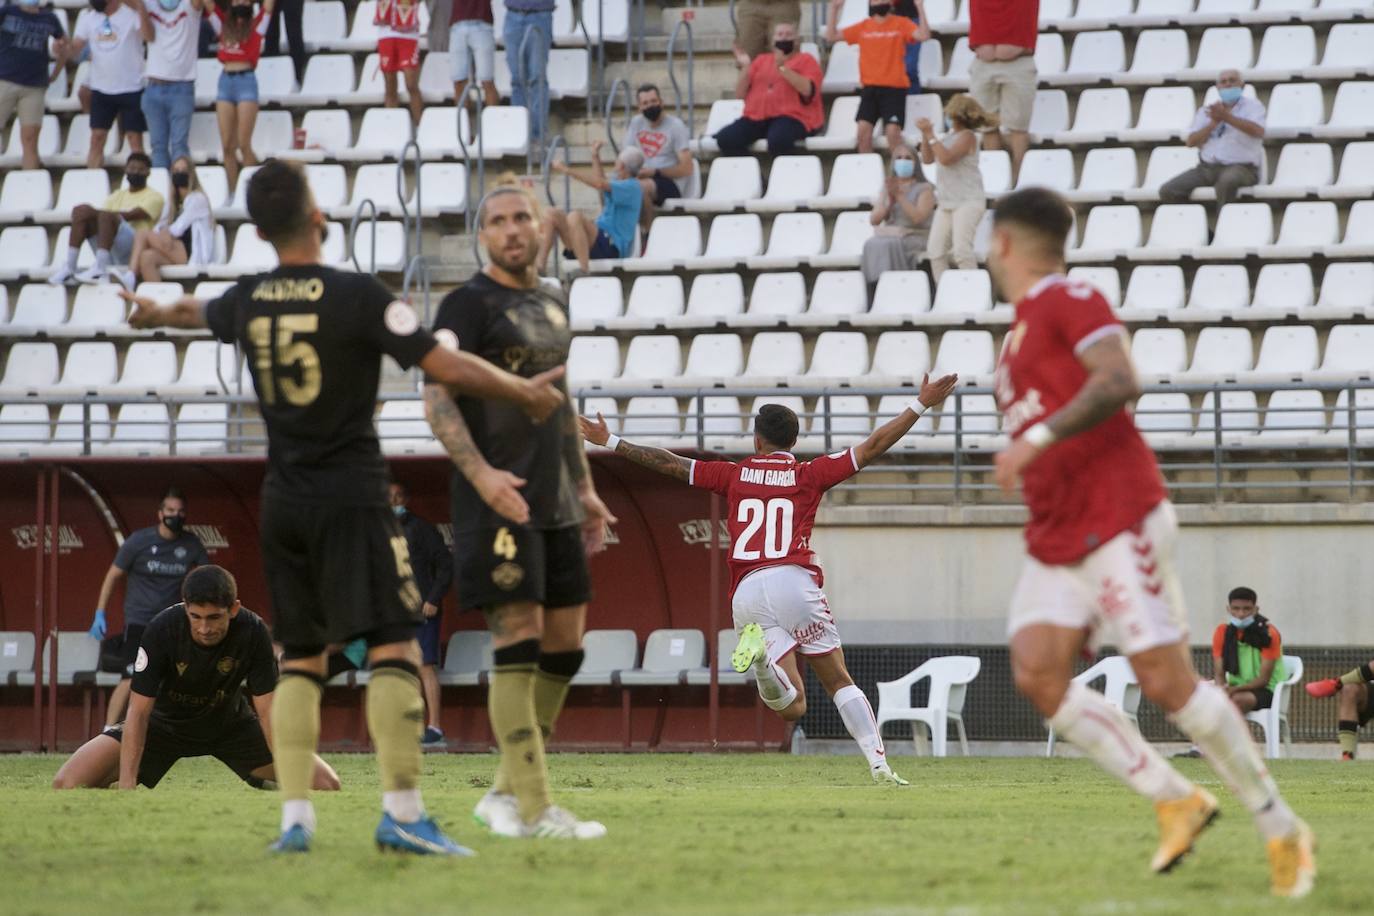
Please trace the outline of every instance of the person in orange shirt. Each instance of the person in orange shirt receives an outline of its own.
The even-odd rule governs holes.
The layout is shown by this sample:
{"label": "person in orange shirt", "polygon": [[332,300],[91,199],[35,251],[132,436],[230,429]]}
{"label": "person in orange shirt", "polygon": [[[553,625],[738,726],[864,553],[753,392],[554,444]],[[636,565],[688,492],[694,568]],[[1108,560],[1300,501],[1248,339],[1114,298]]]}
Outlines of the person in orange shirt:
{"label": "person in orange shirt", "polygon": [[918,24],[907,18],[893,15],[891,0],[870,0],[870,17],[841,31],[837,27],[845,0],[832,0],[825,34],[828,41],[834,43],[841,39],[859,48],[859,63],[861,88],[859,109],[856,118],[858,125],[857,147],[859,152],[872,152],[874,126],[881,121],[890,149],[901,145],[907,93],[910,83],[905,64],[907,46],[930,38],[930,30],[925,22]]}

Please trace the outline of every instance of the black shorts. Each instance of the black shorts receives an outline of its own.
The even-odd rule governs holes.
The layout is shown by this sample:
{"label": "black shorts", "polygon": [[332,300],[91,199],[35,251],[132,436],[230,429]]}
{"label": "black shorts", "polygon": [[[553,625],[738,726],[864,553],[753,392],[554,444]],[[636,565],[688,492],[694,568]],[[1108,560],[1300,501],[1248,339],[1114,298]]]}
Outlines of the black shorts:
{"label": "black shorts", "polygon": [[126,625],[123,635],[122,649],[123,663],[122,675],[124,679],[131,679],[133,675],[138,652],[145,627],[140,625]]}
{"label": "black shorts", "polygon": [[273,604],[273,638],[288,649],[322,649],[327,643],[342,643],[386,629],[416,626],[423,622],[422,599],[411,572],[407,541],[390,507],[323,505],[287,502],[263,496],[260,541],[265,576]]}
{"label": "black shorts", "polygon": [[1268,687],[1248,691],[1253,694],[1256,700],[1255,710],[1261,710],[1271,708],[1273,701],[1273,693]]}
{"label": "black shorts", "polygon": [[653,179],[655,186],[654,204],[661,206],[666,200],[681,197],[681,191],[675,180],[655,173]]}
{"label": "black shorts", "polygon": [[109,130],[117,117],[123,131],[141,133],[147,131],[147,124],[141,108],[142,91],[118,94],[108,94],[92,90],[91,95],[89,125],[92,130]]}
{"label": "black shorts", "polygon": [[861,89],[860,100],[855,120],[861,122],[903,125],[906,111],[906,89],[878,86],[866,86]]}
{"label": "black shorts", "polygon": [[568,607],[586,603],[591,597],[590,578],[580,527],[576,526],[547,530],[512,525],[495,529],[455,530],[454,544],[459,606],[486,610],[513,602],[534,602],[546,608]]}
{"label": "black shorts", "polygon": [[[598,228],[596,237],[589,248],[589,259],[593,260],[602,259],[618,259],[622,256],[604,229]],[[570,259],[575,258],[575,253],[570,249],[564,248],[564,257]]]}
{"label": "black shorts", "polygon": [[[239,716],[230,721],[211,738],[188,738],[154,719],[149,721],[147,736],[138,774],[138,782],[149,788],[155,787],[177,761],[185,757],[214,756],[246,781],[254,771],[273,762],[271,751],[258,719],[253,716]],[[103,732],[121,741],[124,727],[122,723]]]}
{"label": "black shorts", "polygon": [[1366,692],[1365,697],[1365,709],[1358,714],[1359,725],[1362,727],[1372,720],[1374,720],[1374,682],[1366,682],[1363,686]]}

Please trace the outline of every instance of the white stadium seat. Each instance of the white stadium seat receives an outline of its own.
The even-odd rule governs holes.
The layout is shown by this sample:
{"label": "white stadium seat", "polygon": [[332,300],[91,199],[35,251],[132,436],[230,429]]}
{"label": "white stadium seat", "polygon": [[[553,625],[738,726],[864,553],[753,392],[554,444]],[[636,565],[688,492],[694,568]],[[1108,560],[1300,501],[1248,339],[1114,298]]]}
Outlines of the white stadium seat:
{"label": "white stadium seat", "polygon": [[1218,27],[1207,29],[1202,33],[1194,65],[1187,75],[1211,75],[1225,69],[1233,68],[1245,71],[1251,67],[1254,59],[1253,37],[1249,29],[1242,27]]}
{"label": "white stadium seat", "polygon": [[261,100],[264,104],[272,102],[287,102],[298,92],[298,88],[293,63],[290,57],[285,56],[265,57],[260,58],[255,71]]}
{"label": "white stadium seat", "polygon": [[5,175],[3,185],[0,185],[0,221],[20,221],[36,213],[50,209],[53,205],[52,179],[47,169],[24,170],[14,169]]}
{"label": "white stadium seat", "polygon": [[681,374],[682,362],[681,347],[677,338],[670,335],[637,335],[630,341],[620,378],[628,382],[660,381],[673,378]]}
{"label": "white stadium seat", "polygon": [[152,394],[157,392],[161,386],[173,384],[176,380],[178,367],[175,345],[169,341],[137,341],[129,345],[125,354],[123,371],[117,381],[107,387],[114,393],[132,395]]}
{"label": "white stadium seat", "polygon": [[1208,242],[1206,209],[1200,204],[1161,205],[1154,212],[1149,235],[1145,247],[1132,252],[1127,256],[1134,260],[1172,260],[1186,253],[1191,254],[1203,248]]}
{"label": "white stadium seat", "polygon": [[931,370],[931,350],[927,334],[922,331],[888,331],[880,334],[874,348],[870,381],[887,380],[900,383],[907,381],[919,382],[922,376]]}
{"label": "white stadium seat", "polygon": [[746,208],[762,212],[789,210],[810,200],[821,196],[823,189],[822,167],[819,157],[807,155],[774,156],[770,168],[767,189],[760,200],[747,201]]}
{"label": "white stadium seat", "polygon": [[693,336],[682,376],[685,381],[690,379],[693,383],[710,384],[718,381],[727,382],[739,376],[744,368],[744,353],[742,339],[737,333],[704,333]]}
{"label": "white stadium seat", "polygon": [[1286,82],[1275,86],[1267,105],[1265,129],[1267,138],[1279,138],[1296,136],[1300,133],[1308,131],[1316,132],[1325,119],[1325,106],[1321,87],[1318,83]]}
{"label": "white stadium seat", "polygon": [[1369,325],[1344,324],[1333,327],[1328,335],[1320,372],[1340,378],[1368,378],[1374,374],[1374,328]]}
{"label": "white stadium seat", "polygon": [[106,442],[93,443],[92,452],[96,454],[155,456],[168,454],[170,448],[171,430],[170,418],[167,406],[163,404],[140,404],[121,404],[116,415],[112,434]]}
{"label": "white stadium seat", "polygon": [[1038,137],[1047,137],[1069,130],[1069,106],[1067,93],[1061,89],[1040,89],[1036,93],[1029,132]]}
{"label": "white stadium seat", "polygon": [[1136,370],[1144,377],[1173,378],[1185,371],[1187,362],[1187,345],[1184,331],[1179,328],[1143,328],[1136,331],[1131,340],[1131,356]]}
{"label": "white stadium seat", "polygon": [[632,286],[625,312],[625,325],[633,324],[639,327],[651,327],[673,317],[683,314],[685,303],[682,278],[672,275],[651,275],[637,277]]}
{"label": "white stadium seat", "polygon": [[1374,141],[1359,141],[1346,144],[1341,155],[1340,171],[1332,185],[1319,191],[1320,196],[1331,198],[1368,198],[1374,196]]}
{"label": "white stadium seat", "polygon": [[1316,127],[1312,130],[1313,136],[1364,139],[1374,125],[1374,81],[1350,81],[1341,83],[1336,92],[1330,117],[1325,126]]}
{"label": "white stadium seat", "polygon": [[835,222],[830,246],[826,253],[811,259],[812,267],[858,267],[864,242],[874,234],[868,211],[848,211],[838,215]]}
{"label": "white stadium seat", "polygon": [[1125,70],[1126,58],[1124,38],[1121,32],[1116,30],[1079,32],[1074,40],[1065,75],[1086,79],[1109,78]]}
{"label": "white stadium seat", "polygon": [[1077,189],[1069,195],[1073,199],[1082,201],[1110,199],[1136,187],[1138,182],[1137,165],[1135,151],[1129,148],[1099,148],[1090,149],[1085,158]]}
{"label": "white stadium seat", "polygon": [[1193,435],[1194,422],[1189,395],[1177,392],[1160,392],[1143,394],[1136,403],[1133,413],[1135,423],[1151,446],[1156,449],[1167,449],[1173,447],[1186,447]]}
{"label": "white stadium seat", "polygon": [[567,373],[570,388],[598,386],[616,378],[620,372],[620,349],[615,337],[576,336],[572,340],[567,363]]}
{"label": "white stadium seat", "polygon": [[1024,157],[1018,174],[1016,187],[1042,186],[1063,192],[1071,191],[1075,183],[1072,151],[1065,149],[1029,150]]}
{"label": "white stadium seat", "polygon": [[356,75],[352,54],[320,54],[316,53],[309,58],[297,98],[297,104],[321,105],[341,101],[352,93],[356,82]]}
{"label": "white stadium seat", "polygon": [[1133,127],[1119,132],[1120,139],[1136,142],[1147,141],[1158,142],[1183,137],[1197,109],[1196,94],[1190,86],[1148,87],[1142,98],[1137,119]]}
{"label": "white stadium seat", "polygon": [[1253,373],[1272,376],[1277,380],[1286,381],[1300,380],[1305,373],[1310,373],[1318,367],[1319,357],[1317,333],[1315,327],[1304,325],[1280,325],[1267,328],[1262,339],[1260,350]]}
{"label": "white stadium seat", "polygon": [[990,374],[994,367],[994,354],[993,341],[990,332],[983,330],[958,330],[945,332],[940,340],[932,375],[937,376],[952,372],[960,374],[962,381],[971,382],[978,377]]}
{"label": "white stadium seat", "polygon": [[10,345],[3,376],[0,380],[0,392],[11,395],[33,393],[50,388],[58,382],[59,368],[57,346],[51,343],[20,342]]}
{"label": "white stadium seat", "polygon": [[[1214,392],[1208,392],[1204,395],[1197,417],[1197,438],[1208,443],[1216,442],[1219,434],[1222,445],[1235,445],[1244,444],[1253,438],[1258,431],[1259,425],[1258,403],[1254,391],[1220,391],[1220,398],[1215,397]],[[1220,421],[1218,425],[1215,407],[1220,409]]]}
{"label": "white stadium seat", "polygon": [[434,438],[425,417],[423,401],[412,400],[389,400],[383,402],[376,418],[377,433],[384,454],[391,455],[422,454],[445,454],[445,449]]}
{"label": "white stadium seat", "polygon": [[1165,77],[1174,76],[1190,66],[1189,42],[1187,33],[1181,29],[1144,30],[1138,34],[1129,70],[1118,78],[1118,82],[1126,84],[1137,83],[1152,84],[1162,82]]}
{"label": "white stadium seat", "polygon": [[1325,143],[1290,143],[1283,146],[1275,169],[1268,184],[1251,189],[1252,196],[1259,198],[1300,197],[1315,193],[1332,183],[1334,175],[1334,159],[1331,146]]}
{"label": "white stadium seat", "polygon": [[836,157],[832,166],[829,185],[825,195],[814,199],[810,203],[810,207],[824,209],[850,209],[859,205],[874,203],[883,189],[885,169],[882,157],[876,153],[846,153]]}
{"label": "white stadium seat", "polygon": [[860,271],[822,271],[817,275],[811,292],[809,309],[803,319],[803,323],[824,326],[832,326],[838,321],[846,321],[867,312],[868,305],[866,283]]}
{"label": "white stadium seat", "polygon": [[914,319],[930,310],[931,294],[929,275],[922,271],[886,271],[879,277],[869,313],[856,317],[855,323],[884,325],[897,324]]}
{"label": "white stadium seat", "polygon": [[302,18],[302,33],[306,38],[306,46],[313,50],[330,47],[344,40],[347,34],[347,16],[344,3],[339,0],[316,0],[304,6]]}
{"label": "white stadium seat", "polygon": [[624,307],[623,289],[620,279],[615,277],[596,277],[582,276],[574,280],[569,293],[569,312],[571,328],[576,331],[603,326],[607,321],[620,317]]}
{"label": "white stadium seat", "polygon": [[1252,308],[1289,315],[1312,308],[1314,300],[1314,282],[1310,265],[1303,263],[1268,263],[1261,267],[1256,282],[1252,300]]}
{"label": "white stadium seat", "polygon": [[1142,229],[1139,209],[1132,205],[1095,206],[1089,211],[1081,245],[1068,253],[1070,261],[1110,259],[1121,256],[1140,245]]}
{"label": "white stadium seat", "polygon": [[761,274],[757,277],[751,290],[747,315],[729,322],[733,326],[775,326],[785,324],[791,319],[803,314],[806,304],[806,293],[805,280],[800,272],[773,272]]}
{"label": "white stadium seat", "polygon": [[1123,310],[1160,315],[1183,308],[1185,303],[1185,286],[1182,268],[1176,265],[1142,265],[1132,269],[1122,306]]}
{"label": "white stadium seat", "polygon": [[693,280],[684,317],[681,323],[714,324],[742,314],[744,310],[744,293],[742,277],[737,273],[718,273],[714,274],[698,274]]}
{"label": "white stadium seat", "polygon": [[806,373],[808,379],[824,378],[831,379],[840,384],[849,383],[862,378],[867,374],[869,366],[869,354],[867,338],[862,332],[848,331],[825,331],[818,336],[813,351],[810,365]]}
{"label": "white stadium seat", "polygon": [[708,174],[706,186],[701,198],[676,198],[665,202],[665,210],[679,209],[691,211],[729,211],[746,202],[760,197],[763,192],[762,178],[758,160],[751,156],[722,158],[714,161]]}
{"label": "white stadium seat", "polygon": [[1323,395],[1318,390],[1280,390],[1270,394],[1259,435],[1263,444],[1300,444],[1306,442],[1315,442],[1323,437],[1327,430],[1327,417]]}
{"label": "white stadium seat", "polygon": [[756,335],[751,342],[748,359],[743,375],[755,383],[762,383],[764,379],[781,381],[791,377],[800,376],[804,370],[804,348],[801,335],[796,332],[763,332]]}
{"label": "white stadium seat", "polygon": [[1075,266],[1068,271],[1067,277],[1072,280],[1090,285],[1097,289],[1114,309],[1121,308],[1121,293],[1120,276],[1114,267]]}
{"label": "white stadium seat", "polygon": [[103,403],[91,404],[70,403],[62,405],[57,416],[53,433],[53,445],[73,453],[82,451],[87,440],[94,448],[109,440],[111,432],[109,406]]}
{"label": "white stadium seat", "polygon": [[337,153],[338,158],[366,162],[389,158],[399,159],[403,149],[412,136],[412,123],[408,109],[371,108],[364,114],[355,144],[350,150]]}
{"label": "white stadium seat", "polygon": [[1250,372],[1253,364],[1253,347],[1250,332],[1243,328],[1204,327],[1199,333],[1188,372],[1189,380],[1204,380],[1208,377],[1227,379]]}
{"label": "white stadium seat", "polygon": [[20,290],[12,313],[4,330],[5,334],[28,336],[43,332],[50,332],[65,324],[68,312],[67,291],[61,287],[55,287],[45,283],[31,283],[23,286]]}
{"label": "white stadium seat", "polygon": [[797,268],[803,260],[821,254],[825,247],[825,233],[823,217],[820,213],[810,211],[793,213],[781,213],[773,219],[767,250],[762,255],[749,258],[748,265],[752,270]]}
{"label": "white stadium seat", "polygon": [[1303,75],[1308,79],[1316,77],[1349,79],[1368,69],[1369,48],[1374,41],[1374,23],[1339,23],[1332,26],[1327,35],[1320,66],[1308,69]]}
{"label": "white stadium seat", "polygon": [[0,278],[15,279],[30,277],[46,276],[49,272],[48,263],[49,253],[47,231],[41,226],[11,226],[0,230]]}
{"label": "white stadium seat", "polygon": [[667,271],[699,256],[701,249],[701,229],[699,220],[694,216],[662,216],[655,219],[651,225],[643,257],[625,259],[625,268],[632,271],[659,272]]}
{"label": "white stadium seat", "polygon": [[70,317],[64,326],[64,330],[87,334],[113,330],[124,326],[129,307],[118,294],[118,288],[109,284],[96,285],[83,285],[77,289]]}
{"label": "white stadium seat", "polygon": [[1248,274],[1245,267],[1237,265],[1203,265],[1196,271],[1190,289],[1187,307],[1191,318],[1194,313],[1202,311],[1234,315],[1250,305],[1250,292]]}
{"label": "white stadium seat", "polygon": [[[858,96],[848,95],[835,98],[831,104],[824,131],[821,135],[808,138],[805,145],[808,150],[818,150],[837,151],[855,149],[857,142],[857,127],[856,116],[860,100]],[[718,101],[713,103],[711,113],[714,117],[718,106],[726,105],[728,101]],[[743,102],[739,100],[736,118],[742,116]]]}
{"label": "white stadium seat", "polygon": [[930,314],[962,316],[985,312],[992,308],[992,285],[988,272],[981,269],[966,270],[948,269],[941,275]]}
{"label": "white stadium seat", "polygon": [[1361,314],[1374,317],[1374,263],[1332,263],[1327,266],[1315,308],[1334,313],[1339,317],[1345,318]]}
{"label": "white stadium seat", "polygon": [[860,88],[858,47],[842,41],[836,43],[831,47],[822,81],[822,92],[827,93],[852,93]]}
{"label": "white stadium seat", "polygon": [[715,217],[712,221],[705,250],[700,260],[693,262],[693,266],[711,270],[726,269],[738,264],[749,257],[760,254],[763,249],[763,232],[761,218],[755,214],[730,214]]}
{"label": "white stadium seat", "polygon": [[76,342],[68,348],[63,366],[62,376],[50,389],[56,394],[94,394],[98,389],[115,384],[117,374],[117,356],[114,343],[106,342]]}

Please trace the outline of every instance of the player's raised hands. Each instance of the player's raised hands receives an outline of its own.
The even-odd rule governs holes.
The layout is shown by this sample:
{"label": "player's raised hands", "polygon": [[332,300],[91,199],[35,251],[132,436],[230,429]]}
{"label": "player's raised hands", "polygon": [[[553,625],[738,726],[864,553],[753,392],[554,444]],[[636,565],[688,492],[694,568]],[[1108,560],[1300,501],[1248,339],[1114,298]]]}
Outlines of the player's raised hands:
{"label": "player's raised hands", "polygon": [[958,382],[958,374],[950,373],[931,383],[928,372],[923,377],[918,396],[922,404],[928,408],[936,406],[944,401],[953,390]]}
{"label": "player's raised hands", "polygon": [[565,367],[559,366],[525,380],[527,391],[527,398],[523,406],[525,413],[536,422],[541,422],[546,419],[564,403],[564,395],[554,384],[565,375]]}
{"label": "player's raised hands", "polygon": [[488,466],[472,477],[470,482],[481,498],[491,509],[515,524],[526,524],[531,519],[528,505],[519,491],[526,484],[525,480],[505,470]]}
{"label": "player's raised hands", "polygon": [[610,432],[602,414],[598,411],[595,422],[586,416],[579,416],[578,420],[584,439],[592,444],[604,447],[609,439]]}

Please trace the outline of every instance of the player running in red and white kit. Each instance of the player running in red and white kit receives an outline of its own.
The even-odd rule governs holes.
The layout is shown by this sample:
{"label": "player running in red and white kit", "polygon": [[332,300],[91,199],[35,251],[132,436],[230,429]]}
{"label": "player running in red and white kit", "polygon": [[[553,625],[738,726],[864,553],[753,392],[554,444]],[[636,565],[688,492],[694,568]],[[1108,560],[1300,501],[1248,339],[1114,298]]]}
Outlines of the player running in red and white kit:
{"label": "player running in red and white kit", "polygon": [[802,718],[807,708],[804,686],[793,652],[804,655],[837,708],[846,727],[865,755],[875,782],[902,785],[908,783],[891,771],[871,705],[846,670],[839,634],[822,588],[823,574],[810,543],[816,511],[825,492],[849,478],[895,445],[911,428],[925,409],[943,402],[958,379],[953,374],[932,382],[925,377],[916,402],[855,447],[810,461],[800,461],[790,452],[800,431],[796,413],[779,404],[763,404],[754,420],[754,455],[739,462],[693,460],[662,449],[636,445],[611,434],[599,413],[596,422],[582,417],[583,435],[593,444],[605,446],[633,462],[728,498],[729,561],[734,627],[741,637],[731,660],[738,671],[753,670],[761,699],[787,722]]}
{"label": "player running in red and white kit", "polygon": [[1079,746],[1101,766],[1155,803],[1162,839],[1150,867],[1166,872],[1191,851],[1195,839],[1218,814],[1217,800],[1174,770],[1102,695],[1072,681],[1073,661],[1086,647],[1110,642],[1129,658],[1144,694],[1202,749],[1205,759],[1250,811],[1267,843],[1274,894],[1299,897],[1311,891],[1315,874],[1311,832],[1285,803],[1259,755],[1247,726],[1221,689],[1197,676],[1188,650],[1186,613],[1172,558],[1178,526],[1155,460],[1127,409],[1140,392],[1122,326],[1096,288],[1061,277],[1073,212],[1062,196],[1042,188],[1030,188],[1002,197],[995,209],[989,267],[1003,297],[1016,303],[1015,322],[1005,338],[997,370],[996,394],[1012,444],[996,458],[996,481],[1009,493],[1020,481],[1030,517],[1025,532],[1028,556],[1012,598],[1009,625],[1013,671],[1017,685],[1058,733]]}

